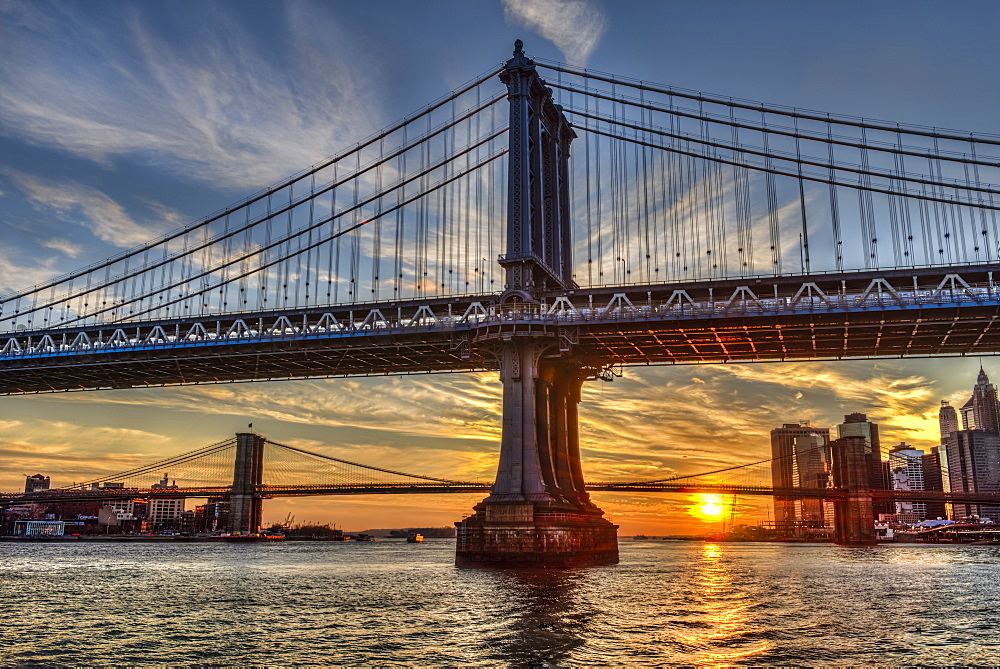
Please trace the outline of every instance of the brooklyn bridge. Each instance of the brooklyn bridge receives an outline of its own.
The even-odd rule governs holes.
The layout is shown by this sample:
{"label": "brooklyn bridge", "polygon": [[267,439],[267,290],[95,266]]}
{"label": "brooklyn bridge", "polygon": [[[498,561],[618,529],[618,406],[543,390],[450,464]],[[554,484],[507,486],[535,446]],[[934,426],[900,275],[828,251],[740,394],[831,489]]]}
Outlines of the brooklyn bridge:
{"label": "brooklyn bridge", "polygon": [[[649,481],[586,482],[581,459],[577,407],[584,382],[606,378],[621,366],[995,354],[1000,351],[998,316],[1000,137],[822,113],[709,95],[527,58],[519,40],[510,59],[409,117],[271,188],[140,247],[0,300],[0,393],[16,394],[303,378],[496,370],[503,384],[503,419],[496,480],[486,483],[441,480],[326,459],[338,476],[306,480],[300,472],[284,479],[266,464],[319,457],[246,433],[181,458],[223,458],[230,473],[155,494],[228,497],[233,508],[233,532],[257,531],[264,497],[313,494],[489,492],[459,527],[456,562],[463,565],[564,565],[617,562],[616,528],[590,499],[589,490],[702,491],[818,498],[834,501],[838,540],[847,545],[872,543],[872,500],[932,499],[995,504],[992,494],[873,491],[863,476],[863,443],[845,442],[833,450],[832,487],[783,489],[740,478],[739,470]],[[116,492],[100,484],[49,495],[110,498],[143,490],[144,483]],[[32,500],[11,495],[3,503]]]}

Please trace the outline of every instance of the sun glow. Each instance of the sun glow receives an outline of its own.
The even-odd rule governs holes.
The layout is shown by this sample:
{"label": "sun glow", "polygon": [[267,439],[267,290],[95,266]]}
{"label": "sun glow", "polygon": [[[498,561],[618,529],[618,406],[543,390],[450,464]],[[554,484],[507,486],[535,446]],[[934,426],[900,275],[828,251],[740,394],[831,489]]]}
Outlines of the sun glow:
{"label": "sun glow", "polygon": [[719,504],[712,502],[708,502],[698,507],[698,510],[702,515],[710,517],[720,517],[724,511],[723,507]]}
{"label": "sun glow", "polygon": [[728,508],[719,495],[707,494],[699,494],[694,496],[690,501],[692,506],[688,508],[688,513],[703,520],[716,520],[722,517],[726,512]]}

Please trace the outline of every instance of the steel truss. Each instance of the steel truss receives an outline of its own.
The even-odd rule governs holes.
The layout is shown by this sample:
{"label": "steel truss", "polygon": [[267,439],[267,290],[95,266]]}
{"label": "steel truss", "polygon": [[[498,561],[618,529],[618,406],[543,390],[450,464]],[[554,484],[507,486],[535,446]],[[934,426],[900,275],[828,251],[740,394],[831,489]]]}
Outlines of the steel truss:
{"label": "steel truss", "polygon": [[360,376],[496,369],[496,361],[484,351],[485,342],[523,332],[550,339],[555,349],[591,360],[595,366],[993,354],[1000,350],[1000,290],[993,281],[1000,264],[945,270],[939,268],[584,289],[547,294],[539,303],[498,304],[499,295],[357,305],[335,309],[239,314],[222,317],[143,322],[128,326],[95,326],[9,334],[0,338],[0,393],[7,394],[333,376]]}

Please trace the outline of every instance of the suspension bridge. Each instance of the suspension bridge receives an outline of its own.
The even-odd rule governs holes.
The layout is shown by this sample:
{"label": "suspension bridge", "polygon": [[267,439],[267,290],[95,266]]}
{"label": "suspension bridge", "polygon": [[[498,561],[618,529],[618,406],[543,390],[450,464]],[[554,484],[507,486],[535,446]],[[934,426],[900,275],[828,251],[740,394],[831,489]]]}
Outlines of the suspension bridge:
{"label": "suspension bridge", "polygon": [[[459,494],[489,491],[492,484],[481,481],[462,481],[404,472],[350,461],[280,443],[252,433],[243,433],[226,440],[125,471],[57,488],[23,493],[0,493],[0,507],[86,501],[114,502],[139,498],[177,499],[210,498],[231,500],[234,495],[247,494],[259,508],[253,513],[259,523],[261,500],[283,497],[396,494]],[[802,452],[709,471],[647,480],[585,483],[588,492],[698,493],[844,501],[851,492],[832,477],[824,485],[785,487],[772,485],[775,461],[802,458]],[[1000,506],[1000,493],[877,489],[868,491],[872,501],[940,501]],[[245,533],[256,528],[237,512],[230,516],[230,533]],[[866,462],[861,471],[862,478],[868,474]],[[833,448],[826,445],[813,450],[827,450]]]}
{"label": "suspension bridge", "polygon": [[[995,354],[1000,350],[997,323],[1000,295],[994,276],[1000,268],[1000,137],[816,112],[706,94],[527,58],[518,40],[512,58],[401,121],[322,162],[211,216],[119,255],[0,299],[0,393],[14,394],[322,377],[498,370],[504,387],[499,471],[486,499],[459,529],[459,564],[561,564],[618,560],[615,530],[588,498],[579,453],[576,410],[582,384],[626,365]],[[554,513],[568,519],[562,527],[540,522]]]}
{"label": "suspension bridge", "polygon": [[[279,443],[257,435],[247,433],[211,445],[125,471],[99,477],[59,488],[26,493],[0,493],[0,504],[17,504],[41,502],[101,500],[111,501],[141,497],[182,498],[229,497],[240,485],[241,469],[246,467],[237,463],[247,457],[259,458],[259,465],[249,467],[257,471],[251,484],[253,493],[262,498],[320,495],[468,493],[490,490],[491,484],[483,481],[461,481],[403,472],[350,461]],[[587,489],[600,491],[701,492],[815,498],[840,495],[837,489],[777,488],[770,486],[772,459],[724,469],[652,480],[586,483]],[[241,438],[251,445],[238,455]],[[255,447],[260,452],[249,457]]]}

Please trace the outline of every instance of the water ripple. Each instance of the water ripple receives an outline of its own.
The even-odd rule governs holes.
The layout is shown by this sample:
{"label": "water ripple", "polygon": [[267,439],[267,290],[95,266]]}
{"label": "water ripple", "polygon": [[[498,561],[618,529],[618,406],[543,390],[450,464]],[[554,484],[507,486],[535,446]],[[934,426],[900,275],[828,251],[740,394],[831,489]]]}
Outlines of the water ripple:
{"label": "water ripple", "polygon": [[1000,552],[989,546],[892,546],[855,550],[826,545],[734,544],[718,545],[689,542],[623,542],[621,565],[564,572],[467,570],[452,566],[453,542],[433,539],[420,546],[391,542],[363,545],[318,543],[259,545],[170,544],[0,544],[0,593],[9,613],[0,627],[0,665],[163,664],[609,665],[860,664],[993,664],[1000,655],[998,597],[1000,593]]}

